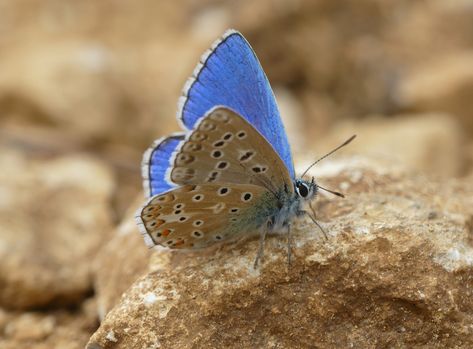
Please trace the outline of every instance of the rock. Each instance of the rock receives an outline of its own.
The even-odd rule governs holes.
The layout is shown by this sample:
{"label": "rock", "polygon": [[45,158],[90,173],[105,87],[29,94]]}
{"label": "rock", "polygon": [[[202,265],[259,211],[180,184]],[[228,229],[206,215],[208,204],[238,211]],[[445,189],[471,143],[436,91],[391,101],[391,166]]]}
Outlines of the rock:
{"label": "rock", "polygon": [[54,317],[50,315],[42,316],[38,314],[28,313],[23,313],[5,327],[5,336],[20,341],[36,340],[37,341],[42,340],[48,336],[53,332],[55,325],[55,321]]}
{"label": "rock", "polygon": [[[244,1],[233,4],[231,13],[232,23],[246,34],[256,51],[273,85],[289,86],[304,102],[305,124],[325,130],[326,123],[349,117],[363,118],[367,115],[375,113],[390,115],[408,111],[453,112],[471,129],[471,84],[463,85],[469,78],[472,64],[467,57],[471,55],[472,29],[471,24],[472,10],[471,1],[387,2],[376,0],[346,1],[341,8],[330,1],[275,2],[271,0],[263,0],[249,7]],[[425,82],[418,86],[414,81],[418,76]],[[405,85],[412,85],[412,89],[404,95]],[[417,99],[425,95],[429,96],[428,100]],[[463,72],[463,78],[454,72]],[[322,106],[314,106],[318,101]],[[438,105],[445,107],[437,110]],[[329,117],[324,116],[327,110]]]}
{"label": "rock", "polygon": [[420,111],[436,111],[447,112],[459,119],[471,136],[473,132],[473,51],[467,51],[446,56],[445,55],[432,62],[424,63],[416,69],[412,69],[401,81],[396,96],[397,102],[404,108]]}
{"label": "rock", "polygon": [[114,182],[108,168],[96,160],[83,155],[71,155],[49,159],[34,159],[3,147],[0,156],[0,166],[2,170],[0,176],[0,224],[3,228],[0,237],[0,306],[11,308],[23,308],[42,307],[52,303],[58,304],[73,304],[81,300],[92,288],[91,272],[92,258],[111,230],[112,220],[110,201]]}
{"label": "rock", "polygon": [[451,115],[438,113],[420,113],[394,116],[390,118],[375,116],[361,120],[350,120],[338,122],[331,131],[316,139],[309,148],[318,150],[317,154],[304,153],[306,165],[312,161],[340,144],[352,134],[358,134],[356,140],[343,150],[342,154],[355,154],[382,159],[386,159],[405,167],[440,178],[445,178],[453,176],[458,176],[464,173],[466,169],[467,158],[464,144],[467,137],[460,123],[454,119]]}
{"label": "rock", "polygon": [[[317,173],[333,174],[333,178],[318,178],[319,182],[333,189],[343,189],[348,197],[343,200],[322,193],[316,202],[317,218],[329,235],[327,241],[308,219],[295,222],[293,237],[295,242],[292,266],[288,268],[286,256],[286,240],[284,236],[272,236],[267,239],[264,262],[257,270],[252,269],[258,246],[257,238],[197,253],[176,253],[166,250],[157,252],[151,267],[154,271],[138,279],[126,292],[105,318],[86,348],[170,348],[221,347],[230,348],[323,347],[447,347],[470,348],[473,344],[472,314],[473,256],[471,222],[473,218],[473,178],[436,182],[407,170],[373,160],[356,157],[337,161],[327,161],[318,168]],[[135,254],[143,253],[144,248],[129,252]]]}
{"label": "rock", "polygon": [[466,150],[468,161],[467,166],[467,170],[466,172],[470,174],[473,174],[473,141],[469,143]]}
{"label": "rock", "polygon": [[2,331],[2,336],[0,336],[0,347],[3,349],[27,348],[36,349],[59,348],[64,349],[78,349],[83,348],[91,332],[96,326],[96,320],[95,313],[92,311],[95,307],[94,301],[88,299],[80,308],[75,311],[55,310],[47,313],[37,312],[28,312],[24,313],[10,312],[3,311],[4,315],[8,322]]}
{"label": "rock", "polygon": [[[143,204],[144,199],[141,193],[123,220],[122,224],[118,227],[108,243],[100,250],[95,261],[94,284],[97,297],[99,318],[103,318],[119,299],[124,291],[130,286],[142,275],[150,271],[150,262],[151,251],[145,251],[143,248],[143,238],[138,234],[136,234],[136,224],[132,218],[137,207]],[[286,111],[285,115],[291,115],[296,116],[300,110],[300,106],[291,94],[285,90],[277,90],[278,97],[282,102],[280,106],[282,111]],[[297,136],[302,128],[295,119],[285,120],[289,136],[294,142],[290,143],[301,150],[305,140]],[[151,261],[151,267],[157,265]],[[153,258],[157,256],[156,253]]]}
{"label": "rock", "polygon": [[[471,41],[471,6],[468,1],[415,3],[405,1],[388,3],[378,0],[348,1],[341,7],[328,0],[290,2],[266,0],[248,6],[249,1],[222,3],[207,1],[183,5],[175,3],[159,4],[147,0],[132,5],[114,4],[113,10],[103,5],[70,3],[59,6],[10,3],[3,6],[4,19],[0,32],[0,67],[0,108],[31,121],[50,125],[81,136],[86,143],[109,141],[134,147],[146,146],[154,138],[177,128],[173,118],[180,89],[204,50],[225,28],[234,27],[247,35],[261,60],[273,85],[289,87],[298,97],[308,95],[320,100],[327,98],[331,119],[353,115],[359,117],[375,112],[384,114],[401,107],[391,100],[396,94],[396,87],[406,71],[411,72],[442,52],[453,52],[454,57],[469,49]],[[319,121],[309,98],[305,106],[306,123]],[[108,25],[102,24],[105,16],[108,20]],[[130,123],[136,132],[131,132]]]}
{"label": "rock", "polygon": [[[161,54],[168,48],[156,45],[139,48],[142,57],[133,56],[128,50],[112,49],[106,44],[85,40],[59,42],[55,40],[53,43],[45,42],[26,45],[14,49],[0,57],[0,61],[5,72],[0,76],[0,107],[11,123],[25,118],[31,123],[42,124],[61,129],[65,132],[78,136],[82,139],[83,148],[95,142],[103,143],[110,142],[131,146],[144,145],[143,136],[152,138],[151,131],[158,132],[157,119],[163,121],[160,125],[170,125],[175,112],[178,90],[174,91],[172,103],[168,92],[159,93],[159,84],[155,84],[153,96],[158,107],[154,106],[150,96],[138,95],[134,91],[143,90],[141,85],[149,82],[141,80],[141,74],[159,74],[159,71],[149,72],[149,56],[161,56],[163,60],[161,67],[166,63],[166,56]],[[134,132],[130,132],[129,124],[134,124]],[[159,78],[173,81],[162,74]],[[142,61],[140,66],[129,62]],[[148,73],[143,73],[144,67],[148,67]],[[173,83],[178,84],[176,77]]]}
{"label": "rock", "polygon": [[[38,6],[28,1],[21,5],[9,3],[2,7],[3,20],[0,30],[0,67],[0,109],[5,118],[26,120],[30,123],[45,124],[82,137],[84,143],[93,144],[111,142],[133,146],[144,146],[148,139],[168,132],[174,118],[179,90],[197,62],[201,49],[196,42],[191,42],[189,35],[182,36],[182,28],[173,31],[170,24],[185,21],[189,14],[176,4],[155,4],[149,1],[136,5],[133,10],[128,6],[116,4],[112,9],[108,6],[73,4],[64,4],[58,7],[45,4]],[[109,25],[104,25],[103,17],[108,17]],[[134,125],[133,130],[141,132],[131,132],[130,124]],[[144,22],[147,29],[143,31]],[[141,11],[145,7],[149,11]]]}
{"label": "rock", "polygon": [[108,242],[98,253],[94,265],[94,288],[97,296],[97,300],[99,317],[103,319],[108,312],[118,301],[123,293],[141,276],[149,272],[150,258],[153,252],[143,247],[143,239],[136,231],[136,225],[133,218],[135,214],[136,207],[144,203],[143,195],[140,195],[132,206],[132,210],[126,214],[122,224],[120,224]]}
{"label": "rock", "polygon": [[[397,66],[387,54],[384,41],[384,34],[389,26],[385,26],[386,17],[391,16],[391,11],[402,11],[403,4],[381,4],[378,0],[349,1],[344,4],[342,11],[330,1],[300,1],[296,4],[289,5],[282,2],[278,6],[272,1],[259,1],[256,10],[242,5],[233,11],[237,25],[248,37],[273,85],[291,86],[295,92],[302,96],[309,95],[318,100],[327,99],[332,109],[331,120],[348,116],[346,115],[361,117],[367,113],[384,112],[388,107],[390,90],[397,73]],[[319,127],[324,126],[325,120],[321,120],[311,107],[311,98],[306,101],[304,113],[306,123],[320,123]],[[294,23],[288,26],[287,22]]]}

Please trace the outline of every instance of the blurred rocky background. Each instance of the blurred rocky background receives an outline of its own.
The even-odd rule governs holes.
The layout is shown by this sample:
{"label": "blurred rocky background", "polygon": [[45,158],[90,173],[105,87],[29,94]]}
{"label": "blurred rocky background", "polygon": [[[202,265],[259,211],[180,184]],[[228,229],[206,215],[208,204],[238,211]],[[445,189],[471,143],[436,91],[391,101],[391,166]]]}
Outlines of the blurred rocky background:
{"label": "blurred rocky background", "polygon": [[120,295],[146,271],[154,256],[142,243],[133,224],[125,218],[140,205],[140,164],[142,152],[156,138],[180,129],[175,119],[176,103],[182,87],[204,50],[229,27],[241,31],[253,46],[275,91],[297,162],[301,167],[356,132],[358,139],[343,152],[399,165],[408,173],[422,174],[439,185],[453,180],[469,184],[473,175],[473,0],[444,1],[324,0],[301,0],[223,1],[219,0],[141,1],[0,0],[0,348],[83,348]]}

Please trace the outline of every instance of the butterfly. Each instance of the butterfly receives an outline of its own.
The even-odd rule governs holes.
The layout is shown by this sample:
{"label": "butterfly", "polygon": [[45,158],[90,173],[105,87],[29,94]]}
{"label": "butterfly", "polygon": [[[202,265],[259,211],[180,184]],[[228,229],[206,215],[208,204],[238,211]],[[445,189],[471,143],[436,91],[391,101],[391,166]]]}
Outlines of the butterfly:
{"label": "butterfly", "polygon": [[[185,131],[159,139],[144,153],[142,165],[143,186],[148,202],[136,213],[136,221],[147,245],[152,247],[158,245],[174,249],[196,249],[205,248],[219,242],[232,240],[256,232],[260,234],[260,244],[255,263],[256,267],[264,252],[264,241],[267,233],[286,230],[288,239],[288,262],[291,254],[291,220],[295,217],[309,214],[302,207],[303,203],[313,199],[321,187],[312,180],[296,178],[289,144],[270,84],[253,50],[242,34],[234,30],[227,30],[202,56],[191,77],[185,85],[178,104],[177,117]],[[348,144],[354,136],[342,145]]]}

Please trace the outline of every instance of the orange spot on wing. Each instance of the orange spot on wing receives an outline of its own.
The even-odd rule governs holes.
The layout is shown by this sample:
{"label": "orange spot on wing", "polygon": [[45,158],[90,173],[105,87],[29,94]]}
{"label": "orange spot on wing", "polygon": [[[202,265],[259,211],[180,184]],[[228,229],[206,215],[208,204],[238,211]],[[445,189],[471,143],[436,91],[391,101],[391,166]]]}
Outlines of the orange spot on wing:
{"label": "orange spot on wing", "polygon": [[164,229],[162,232],[162,236],[167,237],[170,233],[171,231],[168,229]]}
{"label": "orange spot on wing", "polygon": [[175,246],[176,247],[182,246],[185,242],[183,241],[185,240],[179,240],[174,244]]}

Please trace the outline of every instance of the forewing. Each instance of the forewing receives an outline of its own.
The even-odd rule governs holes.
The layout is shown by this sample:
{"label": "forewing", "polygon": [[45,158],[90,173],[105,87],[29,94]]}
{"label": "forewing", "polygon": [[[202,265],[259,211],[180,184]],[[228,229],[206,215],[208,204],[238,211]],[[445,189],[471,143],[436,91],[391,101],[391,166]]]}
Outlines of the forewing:
{"label": "forewing", "polygon": [[187,129],[191,130],[202,116],[209,110],[217,105],[225,105],[239,113],[261,133],[274,148],[286,165],[291,177],[294,177],[293,163],[289,144],[274,96],[268,80],[253,50],[241,33],[230,29],[203,55],[192,76],[186,83],[178,107],[178,117]]}
{"label": "forewing", "polygon": [[150,246],[159,245],[176,249],[193,249],[207,247],[217,242],[228,240],[256,229],[267,221],[277,208],[277,202],[272,194],[263,188],[255,185],[241,185],[207,184],[205,185],[186,185],[153,197],[137,214],[136,219],[146,243]]}
{"label": "forewing", "polygon": [[275,192],[281,190],[292,191],[292,182],[287,167],[273,148],[259,132],[242,117],[235,112],[225,107],[217,107],[212,110],[197,123],[194,130],[187,136],[185,141],[181,144],[173,159],[173,165],[169,172],[170,180],[178,185],[208,183],[220,183],[253,184],[262,186]]}

